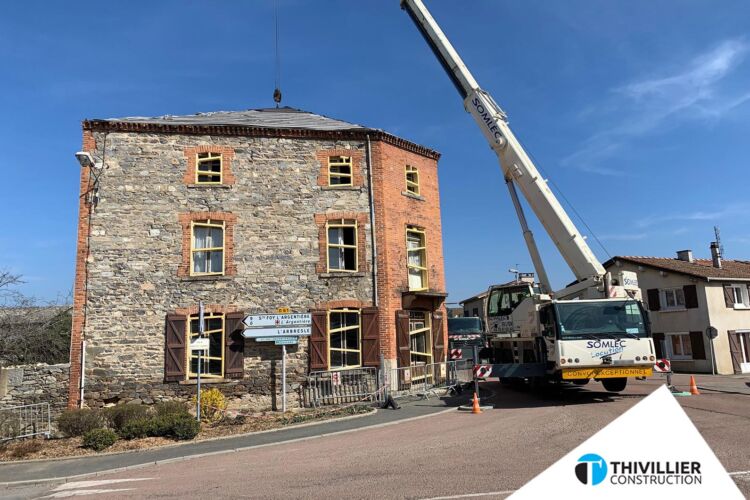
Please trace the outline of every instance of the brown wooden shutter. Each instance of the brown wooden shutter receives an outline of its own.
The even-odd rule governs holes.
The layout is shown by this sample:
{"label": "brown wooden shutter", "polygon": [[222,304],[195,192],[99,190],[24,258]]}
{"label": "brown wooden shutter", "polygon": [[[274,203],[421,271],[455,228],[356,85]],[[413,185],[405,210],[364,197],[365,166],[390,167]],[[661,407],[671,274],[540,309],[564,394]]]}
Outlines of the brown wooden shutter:
{"label": "brown wooden shutter", "polygon": [[442,311],[437,311],[432,314],[432,331],[433,353],[433,362],[441,362],[445,361],[444,337],[443,326],[443,315]]}
{"label": "brown wooden shutter", "polygon": [[657,359],[664,359],[664,354],[662,350],[662,343],[665,339],[665,333],[654,333],[652,334],[655,350],[655,355]]}
{"label": "brown wooden shutter", "polygon": [[739,337],[739,335],[736,331],[730,330],[728,333],[730,351],[733,369],[736,374],[741,373],[741,363],[743,359]]}
{"label": "brown wooden shutter", "polygon": [[310,370],[328,370],[328,346],[327,315],[325,310],[316,310],[311,312],[312,320],[312,324],[311,335],[309,345]]}
{"label": "brown wooden shutter", "polygon": [[692,308],[698,308],[698,298],[696,285],[684,285],[683,289],[685,301],[685,307],[689,309]]}
{"label": "brown wooden shutter", "polygon": [[361,338],[362,366],[380,366],[380,342],[378,312],[378,308],[365,308],[361,310],[362,326]]}
{"label": "brown wooden shutter", "polygon": [[186,359],[186,328],[187,320],[184,315],[169,314],[166,319],[165,338],[165,357],[164,380],[168,382],[184,380],[186,373],[185,369]]}
{"label": "brown wooden shutter", "polygon": [[661,309],[660,304],[660,295],[658,289],[647,289],[647,295],[649,310],[654,311],[658,311]]}
{"label": "brown wooden shutter", "polygon": [[723,289],[725,301],[725,304],[727,308],[734,308],[734,294],[731,285],[723,285]]}
{"label": "brown wooden shutter", "polygon": [[240,379],[244,377],[244,338],[242,335],[244,328],[243,323],[244,313],[239,312],[227,313],[225,321],[225,378]]}
{"label": "brown wooden shutter", "polygon": [[690,337],[692,353],[692,358],[696,360],[705,360],[706,356],[703,338],[703,333],[699,331],[695,332],[690,332]]}
{"label": "brown wooden shutter", "polygon": [[398,351],[398,363],[400,367],[407,367],[411,365],[410,343],[409,326],[409,312],[405,310],[398,310],[396,313],[396,331]]}

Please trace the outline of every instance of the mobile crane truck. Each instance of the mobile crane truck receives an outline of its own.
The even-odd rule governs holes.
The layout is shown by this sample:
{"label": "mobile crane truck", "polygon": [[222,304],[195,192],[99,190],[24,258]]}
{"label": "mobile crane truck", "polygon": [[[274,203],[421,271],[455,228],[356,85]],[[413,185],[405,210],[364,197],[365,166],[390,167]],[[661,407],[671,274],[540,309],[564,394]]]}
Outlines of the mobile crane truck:
{"label": "mobile crane truck", "polygon": [[[498,158],[539,281],[538,285],[524,283],[490,288],[484,316],[491,364],[475,365],[475,373],[482,378],[518,379],[538,383],[566,381],[584,385],[592,379],[601,381],[607,391],[618,392],[625,389],[628,378],[650,376],[656,358],[646,313],[641,304],[635,273],[622,272],[614,277],[605,271],[509,127],[507,116],[490,95],[480,87],[421,0],[401,0],[401,7],[407,12],[441,64],[462,98],[466,109],[474,119]],[[518,197],[518,187],[575,276],[576,281],[559,291],[552,291],[544,266]]]}

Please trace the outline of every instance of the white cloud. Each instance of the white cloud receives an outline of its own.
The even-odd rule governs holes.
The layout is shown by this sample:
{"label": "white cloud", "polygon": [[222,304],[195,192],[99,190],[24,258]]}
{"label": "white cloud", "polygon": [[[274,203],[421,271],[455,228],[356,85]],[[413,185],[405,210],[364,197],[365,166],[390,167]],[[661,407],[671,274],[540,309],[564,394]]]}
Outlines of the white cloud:
{"label": "white cloud", "polygon": [[616,110],[617,118],[612,126],[586,140],[581,148],[563,159],[561,164],[605,175],[624,175],[619,170],[599,166],[599,162],[613,155],[630,140],[653,131],[659,127],[674,126],[684,119],[704,118],[719,119],[727,113],[750,100],[750,92],[738,94],[723,90],[723,84],[745,59],[750,50],[750,44],[744,39],[731,39],[724,41],[714,48],[696,56],[687,65],[686,69],[671,74],[650,76],[613,89],[613,101],[601,104],[602,109]]}
{"label": "white cloud", "polygon": [[[742,202],[734,203],[709,211],[698,211],[649,216],[636,221],[636,226],[643,228],[674,221],[705,221],[716,220],[728,217],[742,216],[750,211],[750,207],[747,203]],[[674,234],[678,234],[677,229]]]}

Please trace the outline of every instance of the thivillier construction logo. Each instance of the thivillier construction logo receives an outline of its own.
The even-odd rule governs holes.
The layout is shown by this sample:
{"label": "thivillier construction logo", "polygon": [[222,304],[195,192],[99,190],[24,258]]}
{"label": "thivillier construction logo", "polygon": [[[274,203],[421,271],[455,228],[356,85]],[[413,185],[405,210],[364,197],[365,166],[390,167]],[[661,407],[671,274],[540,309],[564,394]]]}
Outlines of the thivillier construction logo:
{"label": "thivillier construction logo", "polygon": [[654,486],[667,485],[702,485],[701,463],[697,461],[616,461],[607,462],[598,454],[586,454],[581,457],[575,467],[575,475],[581,483],[594,486],[598,485],[606,480],[612,485],[650,485]]}
{"label": "thivillier construction logo", "polygon": [[570,498],[577,500],[596,499],[616,500],[620,499],[661,498],[742,499],[743,495],[675,398],[665,386],[661,386],[538,475],[512,495],[512,499],[537,499],[550,497],[550,492],[555,491],[555,498],[562,500]]}

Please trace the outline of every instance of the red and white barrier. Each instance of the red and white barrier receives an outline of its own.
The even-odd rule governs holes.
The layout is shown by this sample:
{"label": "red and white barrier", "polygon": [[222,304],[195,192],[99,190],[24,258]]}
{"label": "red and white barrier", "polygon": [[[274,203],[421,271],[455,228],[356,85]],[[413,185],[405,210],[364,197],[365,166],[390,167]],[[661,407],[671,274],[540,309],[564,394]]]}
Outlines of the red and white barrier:
{"label": "red and white barrier", "polygon": [[461,359],[462,353],[462,349],[451,349],[450,352],[450,360],[452,360]]}
{"label": "red and white barrier", "polygon": [[473,373],[475,378],[480,379],[485,379],[491,376],[492,370],[492,365],[475,365],[473,368]]}
{"label": "red and white barrier", "polygon": [[671,373],[671,362],[667,359],[657,359],[654,365],[654,371],[660,373]]}

